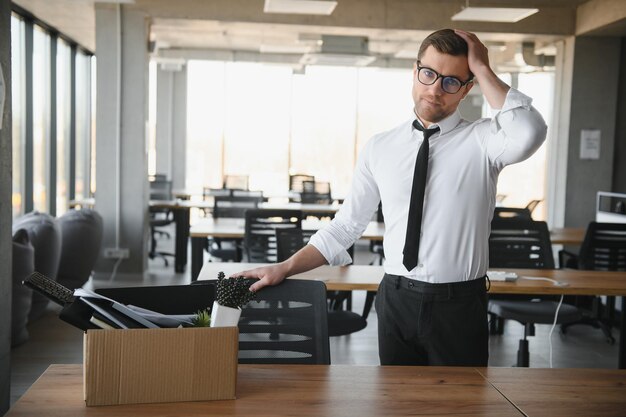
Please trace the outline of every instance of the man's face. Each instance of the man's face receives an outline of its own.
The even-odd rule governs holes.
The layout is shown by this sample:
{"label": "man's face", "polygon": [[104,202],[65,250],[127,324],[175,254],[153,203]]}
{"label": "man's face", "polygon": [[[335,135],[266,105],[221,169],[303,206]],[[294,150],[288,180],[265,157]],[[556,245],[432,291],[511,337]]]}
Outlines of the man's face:
{"label": "man's face", "polygon": [[[438,122],[454,112],[457,108],[460,102],[467,94],[473,85],[473,82],[462,86],[458,92],[454,94],[449,94],[442,89],[442,80],[440,77],[433,85],[424,85],[418,80],[417,73],[418,69],[416,64],[414,64],[412,93],[415,106],[415,110],[422,122],[426,125]],[[463,82],[470,78],[470,73],[467,58],[466,56],[454,56],[438,52],[433,46],[429,46],[424,53],[420,61],[420,66],[429,68],[444,76],[450,76],[455,77]]]}

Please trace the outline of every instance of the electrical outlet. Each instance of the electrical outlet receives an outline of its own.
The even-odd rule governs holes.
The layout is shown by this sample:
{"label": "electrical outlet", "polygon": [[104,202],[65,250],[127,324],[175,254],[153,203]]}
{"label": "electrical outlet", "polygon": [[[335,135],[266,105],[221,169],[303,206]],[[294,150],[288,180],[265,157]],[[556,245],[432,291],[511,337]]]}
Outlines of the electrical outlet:
{"label": "electrical outlet", "polygon": [[130,254],[130,252],[128,248],[105,248],[103,251],[103,257],[107,259],[125,259],[129,258]]}

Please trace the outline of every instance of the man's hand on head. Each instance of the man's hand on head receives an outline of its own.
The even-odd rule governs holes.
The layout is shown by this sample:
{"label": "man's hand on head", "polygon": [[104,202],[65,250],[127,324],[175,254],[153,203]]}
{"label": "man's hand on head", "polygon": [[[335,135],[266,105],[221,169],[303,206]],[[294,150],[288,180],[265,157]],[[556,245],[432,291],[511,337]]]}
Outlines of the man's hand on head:
{"label": "man's hand on head", "polygon": [[478,38],[474,33],[461,30],[455,29],[455,33],[465,40],[468,46],[468,63],[470,71],[477,76],[486,69],[490,71],[488,52],[487,48]]}

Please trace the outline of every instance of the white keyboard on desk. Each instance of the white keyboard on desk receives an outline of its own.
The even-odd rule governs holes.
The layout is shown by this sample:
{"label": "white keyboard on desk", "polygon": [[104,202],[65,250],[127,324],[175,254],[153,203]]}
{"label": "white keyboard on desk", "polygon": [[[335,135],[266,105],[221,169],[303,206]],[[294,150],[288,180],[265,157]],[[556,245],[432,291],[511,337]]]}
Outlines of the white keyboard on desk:
{"label": "white keyboard on desk", "polygon": [[501,271],[488,271],[487,274],[489,280],[494,281],[515,281],[519,278],[517,274],[513,272]]}

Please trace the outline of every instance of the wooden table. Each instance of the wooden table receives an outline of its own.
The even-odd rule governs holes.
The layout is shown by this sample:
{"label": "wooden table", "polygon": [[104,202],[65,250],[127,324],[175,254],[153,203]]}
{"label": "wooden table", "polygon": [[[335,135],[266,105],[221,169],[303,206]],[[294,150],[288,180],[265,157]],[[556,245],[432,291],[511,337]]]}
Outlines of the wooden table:
{"label": "wooden table", "polygon": [[[176,231],[175,238],[175,272],[184,272],[187,262],[187,244],[189,240],[190,230],[190,208],[209,209],[213,209],[213,203],[205,201],[177,200],[152,200],[148,203],[150,208],[159,209],[167,209],[172,211],[174,219]],[[322,216],[331,216],[338,210],[339,206],[337,203],[328,205],[318,204],[284,203],[260,203],[258,208],[288,209],[301,210],[307,215]],[[241,237],[243,237],[243,219],[218,219],[221,220],[238,220],[241,224]],[[194,252],[192,247],[192,262]]]}
{"label": "wooden table", "polygon": [[458,416],[463,415],[506,416],[536,415],[565,416],[620,416],[626,408],[626,372],[614,370],[426,367],[337,366],[319,365],[240,365],[238,369],[237,400],[130,405],[97,407],[86,407],[83,398],[82,365],[52,365],[44,373],[8,412],[7,417],[28,416],[64,417],[95,416],[259,416],[391,416],[424,415]]}
{"label": "wooden table", "polygon": [[624,381],[624,371],[593,369],[539,369],[517,368],[487,368],[480,371],[493,386],[497,388],[511,403],[530,416],[548,415],[552,416],[622,416],[626,414],[626,408],[624,403],[626,396]]}
{"label": "wooden table", "polygon": [[[191,277],[194,281],[199,274],[204,262],[204,255],[205,239],[209,237],[236,239],[243,239],[245,232],[245,223],[244,219],[221,218],[217,219],[209,218],[204,218],[190,228],[191,243]],[[372,221],[367,227],[361,238],[368,240],[382,240],[384,232],[384,224]],[[327,220],[311,220],[305,219],[302,224],[303,230],[312,231],[316,231],[328,224]]]}
{"label": "wooden table", "polygon": [[[622,297],[622,305],[626,307],[626,272],[587,271],[567,269],[554,270],[530,269],[506,269],[518,273],[519,278],[513,282],[492,281],[489,292],[499,294],[520,294],[539,295],[543,294],[586,295],[613,295]],[[354,290],[377,291],[380,282],[384,274],[383,266],[355,265],[342,267],[324,266],[292,277],[299,279],[314,279],[324,281],[329,290]],[[215,263],[211,262],[204,265],[198,277],[199,280],[216,279],[218,272],[223,271],[227,276],[233,274],[259,266],[264,264],[232,263]],[[618,357],[618,367],[622,369],[626,368],[626,308],[622,308],[621,313],[620,333]],[[550,282],[525,279],[523,277],[540,277],[553,279],[565,285],[555,285]]]}
{"label": "wooden table", "polygon": [[586,231],[586,228],[554,228],[550,231],[550,235],[552,244],[571,245],[579,245],[583,242]]}

